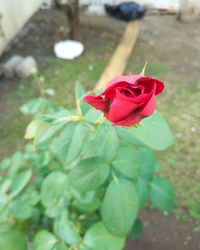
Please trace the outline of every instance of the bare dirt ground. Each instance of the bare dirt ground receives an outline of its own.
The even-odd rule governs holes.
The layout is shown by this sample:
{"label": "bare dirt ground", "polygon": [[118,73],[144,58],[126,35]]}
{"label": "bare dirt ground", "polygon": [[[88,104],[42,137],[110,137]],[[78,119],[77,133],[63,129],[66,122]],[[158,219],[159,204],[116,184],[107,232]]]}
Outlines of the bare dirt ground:
{"label": "bare dirt ground", "polygon": [[[53,48],[54,44],[58,41],[70,38],[69,37],[69,30],[66,17],[63,10],[53,9],[47,10],[39,10],[30,20],[11,43],[6,50],[2,57],[0,57],[0,65],[2,64],[14,54],[18,54],[22,56],[26,56],[30,55],[34,56],[36,60],[39,65],[39,69],[44,68],[48,68],[50,59],[55,58]],[[81,26],[81,39],[83,42],[85,47],[85,51],[92,51],[99,47],[109,43],[109,40],[115,41],[117,44],[118,38],[115,34],[110,34],[97,27],[96,29],[85,26]],[[3,105],[2,97],[15,90],[20,83],[19,79],[0,79],[0,101]]]}
{"label": "bare dirt ground", "polygon": [[144,226],[144,231],[140,240],[134,241],[129,239],[126,246],[125,250],[196,250],[200,249],[200,233],[193,233],[193,224],[189,222],[188,223],[184,223],[175,219],[173,216],[165,216],[158,213],[158,212],[147,210],[142,212],[140,217],[143,219],[145,227]]}
{"label": "bare dirt ground", "polygon": [[[200,34],[199,23],[189,24],[181,24],[177,22],[174,16],[147,16],[141,23],[141,32],[135,49],[128,65],[127,72],[139,73],[147,60],[150,64],[148,73],[158,77],[165,81],[168,87],[165,95],[159,99],[158,105],[173,129],[177,145],[166,153],[162,152],[161,161],[165,167],[163,173],[176,185],[179,203],[180,207],[185,206],[187,200],[194,195],[194,187],[199,181],[200,176],[199,165],[199,123],[200,113],[199,109],[200,91]],[[141,240],[137,241],[128,240],[125,250],[196,250],[200,249],[200,233],[192,231],[195,226],[194,221],[190,220],[186,222],[177,219],[173,216],[167,217],[151,210],[146,210],[141,213],[141,217],[145,223],[145,228]],[[26,31],[7,53],[0,59],[0,63],[4,61],[9,55],[19,53],[23,55],[31,54],[35,56],[41,67],[48,67],[48,63],[52,55],[52,47],[55,41],[67,37],[67,31],[62,25],[58,27],[57,22],[65,23],[65,17],[55,12],[52,13],[47,11],[46,14],[38,15],[32,20]],[[112,38],[100,31],[87,28],[84,37],[85,43],[88,49],[94,49],[97,45],[102,47]],[[0,105],[3,106],[5,101],[4,96],[8,93],[14,91],[19,84],[19,79],[0,83]],[[116,36],[116,41],[120,38]],[[101,36],[97,35],[101,32]]]}

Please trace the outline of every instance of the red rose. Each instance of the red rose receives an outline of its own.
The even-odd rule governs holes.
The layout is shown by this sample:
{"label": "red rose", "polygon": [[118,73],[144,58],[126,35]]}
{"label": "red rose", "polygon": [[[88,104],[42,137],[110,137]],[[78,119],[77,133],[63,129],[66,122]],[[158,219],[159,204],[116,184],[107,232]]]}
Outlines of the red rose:
{"label": "red rose", "polygon": [[128,76],[119,76],[112,80],[101,94],[97,96],[85,96],[82,101],[86,102],[95,108],[102,111],[107,119],[112,122],[113,125],[126,126],[132,126],[140,122],[144,118],[151,115],[155,110],[156,104],[155,100],[155,96],[161,93],[164,88],[164,84],[158,80],[148,77],[140,75],[132,75]]}

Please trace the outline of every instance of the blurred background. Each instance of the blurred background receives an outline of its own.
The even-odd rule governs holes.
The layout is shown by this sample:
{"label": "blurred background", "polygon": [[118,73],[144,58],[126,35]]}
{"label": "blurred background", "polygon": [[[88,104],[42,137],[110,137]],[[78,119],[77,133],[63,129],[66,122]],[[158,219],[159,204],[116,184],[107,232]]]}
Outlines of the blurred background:
{"label": "blurred background", "polygon": [[[128,22],[119,15],[111,14],[105,11],[104,4],[115,7],[122,1],[112,0],[71,0],[66,1],[36,0],[0,0],[0,111],[1,115],[0,122],[0,160],[23,148],[24,142],[24,131],[31,117],[25,116],[20,108],[23,104],[41,94],[38,85],[50,90],[48,94],[50,99],[56,104],[71,108],[75,105],[74,92],[74,86],[77,81],[83,84],[88,90],[93,89],[104,70],[122,37]],[[135,1],[145,8],[144,15],[139,16],[132,14],[130,20],[142,17],[139,21],[140,31],[124,74],[139,74],[146,61],[149,63],[145,74],[156,77],[166,83],[166,92],[158,98],[158,108],[168,121],[175,138],[175,144],[164,153],[159,153],[159,158],[163,166],[162,173],[172,181],[176,188],[178,202],[175,217],[182,221],[188,221],[184,226],[180,226],[179,222],[172,218],[169,222],[163,221],[163,227],[167,227],[163,238],[169,241],[169,235],[173,235],[176,231],[183,236],[182,249],[196,250],[200,246],[197,239],[187,248],[193,234],[200,229],[200,165],[200,146],[199,142],[200,134],[200,111],[199,107],[200,93],[200,0],[139,0]],[[56,44],[67,39],[73,39],[79,43],[69,45],[68,51],[72,58],[64,58],[64,48],[56,50]],[[159,232],[157,218],[162,226],[162,219],[153,214],[145,218],[155,224],[155,231]],[[147,231],[143,236],[148,238],[152,232]],[[177,234],[174,239],[179,239]],[[155,241],[159,240],[155,236]]]}

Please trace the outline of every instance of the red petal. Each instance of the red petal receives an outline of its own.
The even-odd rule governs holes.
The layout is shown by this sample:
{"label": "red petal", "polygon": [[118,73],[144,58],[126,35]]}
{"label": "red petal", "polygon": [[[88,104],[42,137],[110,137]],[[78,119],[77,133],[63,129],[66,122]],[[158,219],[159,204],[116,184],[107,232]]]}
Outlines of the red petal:
{"label": "red petal", "polygon": [[123,75],[121,76],[115,77],[114,79],[110,81],[106,88],[114,87],[112,86],[115,85],[121,82],[125,82],[131,84],[135,84],[138,79],[142,77],[139,75]]}
{"label": "red petal", "polygon": [[119,126],[130,127],[139,123],[141,120],[142,119],[140,114],[137,114],[129,116],[122,120],[117,122],[113,122],[113,124],[111,125],[115,126]]}
{"label": "red petal", "polygon": [[102,94],[104,95],[105,93],[105,95],[110,94],[114,89],[115,91],[115,88],[119,86],[120,87],[126,86],[128,84],[135,85],[136,81],[142,76],[134,75],[129,75],[125,76],[125,75],[123,76],[119,76],[115,78],[111,81],[109,83],[106,87]]}
{"label": "red petal", "polygon": [[88,103],[90,105],[99,110],[104,111],[106,109],[107,103],[106,99],[101,98],[103,97],[97,96],[85,96],[83,99],[83,101]]}
{"label": "red petal", "polygon": [[138,78],[137,83],[137,85],[141,85],[144,86],[145,90],[146,93],[151,92],[155,85],[155,95],[157,95],[161,93],[164,89],[165,86],[164,83],[158,80],[151,77],[147,77],[143,76],[144,77]]}
{"label": "red petal", "polygon": [[135,109],[138,108],[138,104],[133,103],[131,100],[131,98],[127,97],[118,90],[116,92],[116,96],[115,98],[111,104],[108,113],[105,113],[105,117],[109,120],[113,122],[116,122],[121,120],[125,118],[134,112]]}
{"label": "red petal", "polygon": [[152,94],[151,98],[149,100],[146,104],[142,111],[141,112],[142,117],[146,117],[149,116],[154,112],[156,107],[156,103],[154,94]]}

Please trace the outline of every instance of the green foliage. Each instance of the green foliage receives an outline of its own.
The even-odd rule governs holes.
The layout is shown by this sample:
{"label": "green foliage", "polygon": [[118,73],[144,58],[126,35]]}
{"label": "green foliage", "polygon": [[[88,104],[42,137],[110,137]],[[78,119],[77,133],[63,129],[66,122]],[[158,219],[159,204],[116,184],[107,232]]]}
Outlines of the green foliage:
{"label": "green foliage", "polygon": [[[99,112],[82,103],[81,99],[85,93],[84,89],[78,82],[76,86],[77,109],[69,111],[63,108],[54,106],[50,101],[46,101],[44,97],[32,100],[21,108],[22,112],[34,115],[34,120],[29,124],[24,138],[32,140],[33,144],[27,144],[22,152],[17,152],[10,157],[3,160],[0,164],[0,223],[8,226],[14,223],[16,230],[12,229],[11,237],[18,238],[17,242],[21,241],[20,250],[26,249],[26,244],[24,238],[29,242],[30,250],[122,250],[127,235],[139,239],[142,229],[142,222],[137,219],[139,209],[151,203],[154,207],[166,212],[171,212],[175,204],[175,197],[173,188],[167,180],[155,176],[159,165],[153,149],[162,150],[171,144],[172,138],[168,126],[162,117],[156,112],[152,118],[144,119],[140,126],[131,129],[119,128],[114,127],[102,118]],[[0,231],[0,244],[4,244],[2,249],[18,250],[9,237]],[[48,90],[46,94],[51,95],[54,93]]]}
{"label": "green foliage", "polygon": [[143,223],[140,219],[136,219],[134,224],[132,228],[130,234],[129,232],[129,236],[135,240],[139,240],[141,237],[141,236],[143,229]]}
{"label": "green foliage", "polygon": [[21,106],[20,111],[25,114],[30,114],[32,115],[40,113],[44,111],[46,111],[51,112],[53,109],[53,105],[51,101],[45,98],[40,97],[42,98],[37,98],[33,99],[27,103],[25,105]]}
{"label": "green foliage", "polygon": [[56,237],[52,234],[47,231],[43,230],[42,230],[38,232],[35,237],[33,243],[33,250],[52,250],[55,245],[56,245],[57,241]]}
{"label": "green foliage", "polygon": [[72,124],[68,124],[54,140],[51,146],[51,149],[53,152],[64,166],[67,167],[70,162],[74,160],[78,156],[83,145],[87,130],[83,124],[78,124],[70,123]]}
{"label": "green foliage", "polygon": [[81,193],[85,193],[89,191],[93,190],[99,187],[105,182],[108,177],[109,173],[109,166],[103,159],[96,157],[92,157],[79,162],[72,170],[69,175],[70,184],[77,190]]}
{"label": "green foliage", "polygon": [[114,168],[116,169],[122,174],[128,178],[135,178],[139,175],[138,174],[140,168],[140,164],[138,158],[138,154],[137,150],[135,150],[127,145],[122,145],[118,150],[117,155],[113,163]]}
{"label": "green foliage", "polygon": [[84,194],[77,193],[77,196],[75,200],[74,201],[73,205],[80,211],[86,213],[91,213],[100,208],[101,202],[96,192],[95,191],[91,191]]}
{"label": "green foliage", "polygon": [[99,125],[96,132],[95,144],[98,145],[97,150],[97,154],[102,157],[103,157],[109,162],[111,162],[116,156],[117,151],[119,143],[116,132],[110,125],[111,124],[105,124],[103,123]]}
{"label": "green foliage", "polygon": [[139,200],[138,195],[135,189],[133,184],[129,181],[124,179],[114,179],[109,185],[106,191],[105,196],[103,200],[102,207],[102,215],[103,221],[109,231],[115,235],[124,236],[128,234],[136,218],[138,212],[139,204]]}
{"label": "green foliage", "polygon": [[123,247],[125,239],[125,237],[118,237],[111,234],[108,231],[102,222],[100,222],[98,223],[93,225],[86,233],[84,237],[84,244],[92,249],[99,250],[111,250],[109,249],[117,250],[121,250]]}
{"label": "green foliage", "polygon": [[154,207],[159,209],[163,212],[172,212],[170,211],[174,208],[175,202],[175,193],[173,187],[170,182],[169,182],[163,178],[158,177],[154,177],[151,183],[150,182],[151,190],[151,200]]}
{"label": "green foliage", "polygon": [[30,218],[32,214],[32,208],[30,204],[25,201],[21,199],[16,199],[18,200],[13,201],[11,204],[10,212],[13,217],[20,220],[25,220]]}
{"label": "green foliage", "polygon": [[15,228],[11,226],[5,225],[7,226],[4,225],[0,226],[0,249],[11,250],[28,250],[27,244],[24,235],[20,231]]}
{"label": "green foliage", "polygon": [[189,205],[189,212],[191,216],[199,220],[200,220],[200,202],[198,201],[192,201]]}
{"label": "green foliage", "polygon": [[54,231],[57,236],[66,243],[73,246],[74,245],[78,244],[80,242],[81,238],[75,225],[72,221],[70,221],[68,217],[68,213],[64,211],[64,212],[60,213],[62,214],[56,218],[54,224]]}
{"label": "green foliage", "polygon": [[168,125],[164,119],[158,111],[155,111],[153,115],[144,119],[140,122],[139,126],[135,127],[134,127],[128,131],[130,135],[130,137],[132,136],[145,145],[155,150],[164,150],[170,146],[173,142],[173,138],[172,136]]}
{"label": "green foliage", "polygon": [[66,176],[64,173],[56,171],[57,172],[53,172],[46,177],[45,178],[42,183],[41,187],[41,191],[40,196],[41,202],[47,210],[47,211],[51,211],[53,209],[55,214],[57,215],[63,209],[65,202],[65,196],[66,190],[68,185]]}

